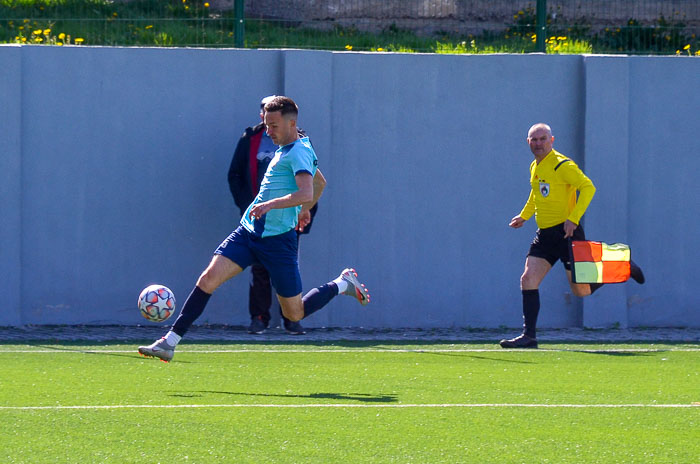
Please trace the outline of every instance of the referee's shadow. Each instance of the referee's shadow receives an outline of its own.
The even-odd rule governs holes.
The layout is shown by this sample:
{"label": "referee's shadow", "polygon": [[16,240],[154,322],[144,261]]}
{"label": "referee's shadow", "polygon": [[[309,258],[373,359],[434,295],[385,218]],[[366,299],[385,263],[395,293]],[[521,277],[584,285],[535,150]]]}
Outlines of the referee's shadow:
{"label": "referee's shadow", "polygon": [[377,395],[365,393],[350,393],[346,394],[336,393],[311,393],[306,395],[300,394],[280,394],[260,393],[221,391],[208,391],[179,392],[170,394],[169,396],[178,397],[202,397],[206,395],[225,395],[234,396],[257,397],[288,398],[327,399],[343,401],[357,401],[365,403],[396,403],[398,400],[397,395]]}

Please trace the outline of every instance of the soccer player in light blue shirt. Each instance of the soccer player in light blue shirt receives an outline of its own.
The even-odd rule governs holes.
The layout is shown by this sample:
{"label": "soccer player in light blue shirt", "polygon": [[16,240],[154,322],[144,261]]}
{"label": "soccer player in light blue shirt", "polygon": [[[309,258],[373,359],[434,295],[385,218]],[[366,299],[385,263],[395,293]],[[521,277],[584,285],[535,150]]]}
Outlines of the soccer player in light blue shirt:
{"label": "soccer player in light blue shirt", "polygon": [[261,183],[259,193],[244,214],[240,224],[257,237],[267,237],[281,234],[296,228],[299,215],[302,210],[302,205],[280,209],[272,209],[264,216],[259,219],[251,216],[251,211],[255,205],[292,194],[298,190],[296,175],[307,173],[313,178],[316,176],[318,161],[308,137],[304,137],[277,149],[274,157],[271,161]]}
{"label": "soccer player in light blue shirt", "polygon": [[212,293],[222,284],[253,263],[260,263],[268,270],[285,317],[292,321],[298,321],[321,309],[339,293],[354,297],[363,305],[369,304],[370,296],[365,286],[361,284],[354,269],[347,268],[335,279],[303,295],[298,263],[298,242],[296,229],[302,230],[310,222],[310,209],[316,204],[325,186],[325,180],[317,166],[317,158],[308,138],[299,138],[297,127],[298,106],[289,97],[277,96],[265,105],[264,121],[268,135],[279,148],[267,169],[258,194],[246,211],[240,225],[217,248],[209,265],[200,276],[195,287],[185,302],[177,319],[169,332],[151,345],[138,347],[139,354],[169,362],[174,355],[174,349],[189,328],[202,313]]}

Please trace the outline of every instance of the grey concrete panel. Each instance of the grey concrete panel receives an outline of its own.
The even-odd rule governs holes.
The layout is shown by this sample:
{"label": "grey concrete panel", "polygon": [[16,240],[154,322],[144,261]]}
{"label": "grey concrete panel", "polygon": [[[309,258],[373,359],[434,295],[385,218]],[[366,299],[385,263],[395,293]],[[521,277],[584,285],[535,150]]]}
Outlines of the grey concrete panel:
{"label": "grey concrete panel", "polygon": [[[137,323],[142,321],[135,309],[136,298],[142,287],[158,281],[172,287],[182,304],[216,247],[237,224],[238,215],[228,190],[226,175],[235,144],[244,127],[257,122],[260,95],[279,92],[278,52],[257,53],[249,51],[26,47],[23,111],[24,136],[23,237],[29,246],[24,247],[23,288],[25,320],[29,323]],[[232,313],[247,311],[246,281],[227,286],[216,296],[201,322],[231,320]]]}
{"label": "grey concrete panel", "polygon": [[[628,188],[629,120],[629,58],[622,56],[586,56],[585,61],[586,96],[585,115],[585,172],[597,187],[596,194],[584,217],[584,226],[588,239],[612,243],[627,243],[636,251],[636,244],[630,243],[627,231],[628,221]],[[637,284],[626,283],[605,286],[590,297],[583,300],[584,310],[584,327],[628,327],[627,304],[628,293],[636,289]]]}
{"label": "grey concrete panel", "polygon": [[647,58],[635,57],[630,59],[630,107],[629,192],[629,237],[638,249],[636,255],[646,271],[648,282],[629,297],[630,326],[685,326],[696,327],[700,325],[700,313],[697,298],[697,264],[700,259],[700,221],[700,185],[697,181],[697,174],[700,170],[700,143],[698,115],[700,110],[700,59],[687,57],[671,57]]}
{"label": "grey concrete panel", "polygon": [[[528,166],[533,158],[525,142],[528,127],[543,119],[561,128],[562,146],[576,157],[582,151],[573,144],[581,113],[576,106],[581,77],[565,75],[576,57],[458,56],[351,54],[334,54],[333,81],[333,159],[327,172],[331,185],[325,202],[332,204],[330,235],[336,245],[330,258],[340,267],[349,262],[356,266],[370,285],[377,310],[359,314],[351,301],[333,302],[334,309],[317,316],[327,318],[327,325],[410,326],[414,327],[519,325],[521,320],[519,278],[535,224],[516,232],[507,227],[510,218],[518,213],[528,196]],[[552,309],[543,312],[542,325],[570,324],[580,319],[580,311],[569,295],[561,268],[543,288],[543,302]],[[557,83],[563,79],[572,84],[562,88]]]}
{"label": "grey concrete panel", "polygon": [[0,145],[2,152],[0,159],[0,172],[2,176],[0,184],[0,292],[3,296],[3,302],[0,308],[0,325],[22,325],[21,304],[22,237],[21,233],[22,209],[22,128],[21,121],[22,71],[21,50],[20,46],[2,45],[0,49],[0,106]]}

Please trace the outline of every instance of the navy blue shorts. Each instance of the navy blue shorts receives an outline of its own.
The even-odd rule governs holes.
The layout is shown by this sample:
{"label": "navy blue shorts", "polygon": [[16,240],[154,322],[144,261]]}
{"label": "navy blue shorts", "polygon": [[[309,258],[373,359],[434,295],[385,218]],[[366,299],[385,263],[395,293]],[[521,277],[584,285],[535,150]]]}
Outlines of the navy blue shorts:
{"label": "navy blue shorts", "polygon": [[298,261],[298,245],[297,232],[293,229],[283,234],[262,238],[255,236],[242,226],[238,226],[219,246],[214,253],[228,258],[244,269],[253,264],[260,264],[264,266],[270,275],[271,281],[278,295],[287,298],[299,295],[302,290]]}
{"label": "navy blue shorts", "polygon": [[[553,266],[560,259],[567,270],[571,270],[569,244],[568,239],[564,239],[564,223],[551,227],[537,230],[536,235],[531,244],[528,255],[545,259]],[[582,227],[580,224],[574,231],[572,240],[585,240],[585,235]]]}

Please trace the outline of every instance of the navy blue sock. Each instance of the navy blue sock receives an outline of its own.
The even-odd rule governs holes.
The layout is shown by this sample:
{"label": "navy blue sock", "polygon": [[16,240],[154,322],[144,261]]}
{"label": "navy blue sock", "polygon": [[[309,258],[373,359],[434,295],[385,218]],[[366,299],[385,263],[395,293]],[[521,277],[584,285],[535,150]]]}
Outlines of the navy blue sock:
{"label": "navy blue sock", "polygon": [[539,289],[535,289],[533,290],[522,290],[523,302],[523,318],[524,322],[523,327],[523,333],[532,338],[536,338],[536,331],[537,319],[540,307]]}
{"label": "navy blue sock", "polygon": [[183,336],[194,322],[202,313],[211,296],[212,295],[202,291],[199,287],[195,286],[195,287],[185,302],[179,315],[172,327],[172,331],[180,336]]}
{"label": "navy blue sock", "polygon": [[590,286],[591,294],[592,294],[597,290],[603,286],[605,284],[599,283],[591,283]]}
{"label": "navy blue sock", "polygon": [[338,287],[333,281],[311,290],[302,298],[304,310],[304,318],[323,308],[333,298],[338,295]]}

